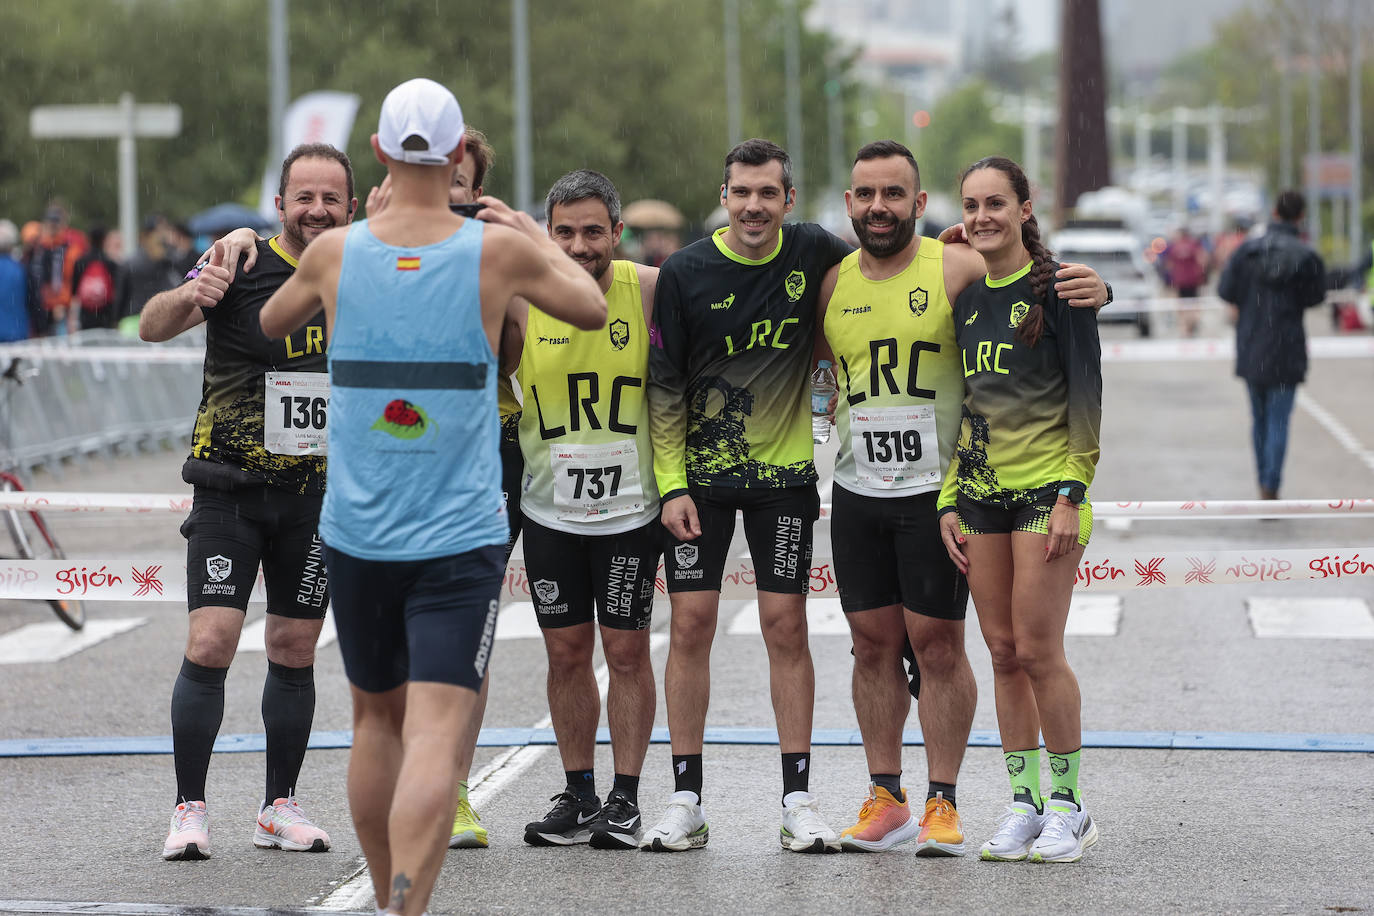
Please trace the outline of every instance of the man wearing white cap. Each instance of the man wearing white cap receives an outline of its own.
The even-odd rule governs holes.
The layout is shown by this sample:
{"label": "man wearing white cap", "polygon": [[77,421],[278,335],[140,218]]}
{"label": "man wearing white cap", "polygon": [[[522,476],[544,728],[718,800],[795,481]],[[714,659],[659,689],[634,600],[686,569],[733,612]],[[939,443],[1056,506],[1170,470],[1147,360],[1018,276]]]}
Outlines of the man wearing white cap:
{"label": "man wearing white cap", "polygon": [[488,197],[478,222],[449,212],[448,188],[464,155],[462,115],[456,99],[440,84],[416,78],[393,89],[384,100],[372,148],[391,178],[391,201],[378,216],[321,236],[307,251],[297,272],[264,307],[260,320],[267,336],[282,337],[323,305],[328,326],[331,397],[329,477],[320,525],[333,581],[339,643],[354,702],[354,739],[349,776],[350,808],[380,902],[391,913],[422,914],[442,862],[457,801],[454,763],[490,658],[508,529],[501,495],[495,353],[508,305],[516,295],[581,329],[602,327],[607,306],[594,280],[561,251],[530,217]]}

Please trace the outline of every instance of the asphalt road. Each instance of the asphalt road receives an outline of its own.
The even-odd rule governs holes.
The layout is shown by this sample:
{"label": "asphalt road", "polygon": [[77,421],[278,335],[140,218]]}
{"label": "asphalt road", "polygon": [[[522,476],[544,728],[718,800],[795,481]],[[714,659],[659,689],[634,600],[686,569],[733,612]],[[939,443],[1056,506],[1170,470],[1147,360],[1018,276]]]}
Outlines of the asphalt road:
{"label": "asphalt road", "polygon": [[[916,858],[906,847],[882,855],[798,856],[779,849],[779,762],[775,745],[713,744],[706,748],[704,801],[713,832],[705,850],[676,856],[525,847],[523,823],[541,817],[563,780],[555,750],[546,746],[479,748],[479,810],[492,835],[491,849],[450,851],[431,905],[435,913],[845,912],[998,911],[1316,913],[1374,911],[1373,823],[1369,815],[1374,754],[1238,750],[1091,748],[1084,751],[1082,785],[1102,838],[1078,865],[1057,867]],[[170,754],[0,757],[0,911],[114,913],[309,908],[372,912],[344,790],[347,750],[311,750],[298,794],[335,843],[331,853],[306,855],[257,850],[250,843],[264,773],[261,753],[218,753],[208,780],[214,857],[202,863],[164,863],[158,855],[175,794]],[[1374,639],[1258,638],[1246,613],[1252,598],[1374,599],[1374,579],[1124,591],[1116,635],[1069,637],[1069,652],[1082,686],[1087,731],[1297,734],[1374,734]],[[1246,395],[1226,362],[1108,363],[1102,456],[1094,500],[1252,498],[1255,494]],[[174,603],[93,604],[92,619],[145,618],[142,624],[60,661],[0,665],[0,739],[168,735],[168,700],[185,638],[184,608]],[[1349,444],[1374,447],[1370,362],[1348,359],[1317,362],[1303,391],[1328,421],[1303,406],[1294,413],[1284,496],[1374,496],[1374,473]],[[1099,524],[1091,549],[1214,547],[1238,549],[1374,544],[1374,521],[1367,517],[1328,520],[1136,522],[1126,531]],[[730,635],[744,601],[723,605],[713,664],[712,727],[769,728],[766,657],[758,635]],[[501,639],[494,650],[489,728],[545,725],[544,654],[538,637]],[[70,555],[183,549],[173,516],[54,516]],[[35,486],[90,491],[161,492],[180,488],[178,452],[90,462]],[[826,745],[814,750],[812,788],[836,828],[852,823],[867,786],[861,747]],[[999,749],[972,747],[959,783],[960,809],[972,847],[988,836],[1008,792]],[[817,675],[816,729],[854,730],[847,635],[812,635]],[[259,734],[263,655],[244,652],[231,670],[222,734]],[[317,664],[319,734],[349,728],[348,696],[336,648],[328,646]],[[653,745],[639,792],[647,820],[655,819],[672,788],[667,745]],[[987,653],[971,620],[967,643],[981,691],[974,731],[995,729]],[[0,601],[0,635],[50,618],[41,604]],[[919,788],[926,774],[920,747],[906,749],[907,783]],[[602,792],[612,770],[608,745],[597,752]],[[655,610],[654,633],[667,634],[667,604]],[[653,660],[660,679],[667,641],[659,639]],[[828,531],[821,525],[816,553],[829,554]],[[834,446],[819,452],[828,470]]]}

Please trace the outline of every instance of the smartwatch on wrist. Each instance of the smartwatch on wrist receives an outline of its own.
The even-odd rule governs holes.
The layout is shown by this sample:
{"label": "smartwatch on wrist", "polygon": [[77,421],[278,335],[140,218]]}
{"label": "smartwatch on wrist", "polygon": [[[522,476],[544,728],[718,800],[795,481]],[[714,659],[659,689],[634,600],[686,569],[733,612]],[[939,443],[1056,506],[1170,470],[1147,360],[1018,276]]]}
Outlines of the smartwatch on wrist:
{"label": "smartwatch on wrist", "polygon": [[1085,498],[1086,493],[1083,487],[1075,485],[1064,485],[1058,490],[1058,495],[1066,498],[1072,504],[1076,506],[1081,504]]}

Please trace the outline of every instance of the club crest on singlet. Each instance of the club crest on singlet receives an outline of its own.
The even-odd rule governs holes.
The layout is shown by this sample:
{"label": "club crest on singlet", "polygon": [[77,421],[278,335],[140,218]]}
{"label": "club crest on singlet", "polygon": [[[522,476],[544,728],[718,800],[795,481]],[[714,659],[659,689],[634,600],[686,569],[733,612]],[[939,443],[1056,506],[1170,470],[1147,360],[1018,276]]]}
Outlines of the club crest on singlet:
{"label": "club crest on singlet", "polygon": [[1026,316],[1030,309],[1029,304],[1023,301],[1018,301],[1011,306],[1009,328],[1017,328],[1021,322]]}
{"label": "club crest on singlet", "polygon": [[800,270],[793,270],[787,276],[785,282],[785,289],[790,301],[795,302],[800,299],[805,291],[806,283],[805,274]]}
{"label": "club crest on singlet", "polygon": [[629,342],[630,332],[628,322],[623,319],[617,319],[610,322],[608,326],[608,330],[611,344],[615,350],[623,350]]}
{"label": "club crest on singlet", "polygon": [[922,316],[926,310],[928,305],[928,291],[923,288],[917,288],[909,292],[909,306],[913,314],[918,317]]}

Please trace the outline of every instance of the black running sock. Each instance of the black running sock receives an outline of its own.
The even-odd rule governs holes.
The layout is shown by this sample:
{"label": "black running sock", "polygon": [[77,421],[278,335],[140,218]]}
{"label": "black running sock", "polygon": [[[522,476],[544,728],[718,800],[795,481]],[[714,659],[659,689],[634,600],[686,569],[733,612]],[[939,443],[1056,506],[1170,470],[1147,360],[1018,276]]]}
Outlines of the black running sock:
{"label": "black running sock", "polygon": [[312,665],[295,669],[269,661],[263,690],[261,711],[266,733],[266,790],[264,804],[273,804],[276,799],[290,797],[294,791],[308,745],[315,707],[316,695]]}
{"label": "black running sock", "polygon": [[870,780],[875,786],[884,788],[900,803],[907,801],[900,784],[900,773],[896,774],[870,774]]}
{"label": "black running sock", "polygon": [[640,779],[639,777],[618,773],[614,774],[612,791],[617,791],[621,793],[633,804],[637,805],[637,791]]}
{"label": "black running sock", "polygon": [[703,782],[702,767],[702,754],[679,755],[673,754],[672,759],[674,771],[675,791],[691,791],[697,795],[699,805]]}
{"label": "black running sock", "polygon": [[596,797],[595,788],[594,769],[565,771],[567,789],[579,798],[585,800],[590,800]]}
{"label": "black running sock", "polygon": [[936,797],[937,793],[942,793],[944,799],[957,808],[956,793],[956,788],[955,784],[950,784],[934,781],[929,781],[928,788],[927,801]]}
{"label": "black running sock", "polygon": [[205,783],[214,743],[223,717],[225,701],[224,686],[228,668],[205,667],[185,659],[174,685],[171,704],[171,717],[178,802],[206,799]]}
{"label": "black running sock", "polygon": [[783,797],[795,791],[807,792],[809,784],[809,751],[800,753],[782,753]]}

